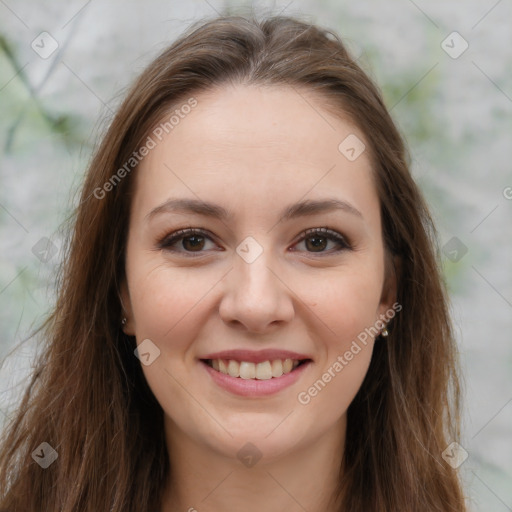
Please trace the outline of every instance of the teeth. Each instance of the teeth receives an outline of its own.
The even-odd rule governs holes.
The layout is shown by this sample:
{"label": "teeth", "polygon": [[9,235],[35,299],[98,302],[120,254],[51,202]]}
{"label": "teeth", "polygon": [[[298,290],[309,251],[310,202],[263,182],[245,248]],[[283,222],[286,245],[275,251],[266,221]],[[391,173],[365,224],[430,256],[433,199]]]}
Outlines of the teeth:
{"label": "teeth", "polygon": [[272,378],[280,377],[285,374],[289,373],[299,365],[300,361],[291,359],[267,361],[257,363],[248,362],[244,361],[240,362],[233,360],[226,360],[218,359],[210,361],[210,366],[214,369],[224,374],[244,379],[249,379],[268,380]]}
{"label": "teeth", "polygon": [[283,368],[282,361],[280,360],[274,360],[272,363],[272,376],[274,377],[278,377],[282,375],[283,375]]}
{"label": "teeth", "polygon": [[240,362],[239,367],[240,377],[244,379],[254,379],[256,376],[256,366],[254,363],[250,362]]}
{"label": "teeth", "polygon": [[288,373],[292,370],[293,366],[293,360],[291,359],[286,359],[283,364],[283,372],[284,374]]}
{"label": "teeth", "polygon": [[272,378],[272,369],[270,361],[265,361],[259,363],[255,365],[255,377],[260,380],[268,380]]}
{"label": "teeth", "polygon": [[240,365],[237,361],[231,360],[229,360],[228,365],[228,369],[227,373],[232,377],[239,377],[240,375]]}

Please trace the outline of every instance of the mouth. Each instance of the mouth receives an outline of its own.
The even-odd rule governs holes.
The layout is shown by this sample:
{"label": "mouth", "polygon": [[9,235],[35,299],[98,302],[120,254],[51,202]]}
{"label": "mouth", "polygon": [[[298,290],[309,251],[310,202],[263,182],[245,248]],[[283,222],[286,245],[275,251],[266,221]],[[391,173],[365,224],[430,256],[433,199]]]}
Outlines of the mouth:
{"label": "mouth", "polygon": [[295,359],[287,358],[285,359],[276,359],[261,361],[257,363],[248,361],[240,361],[232,359],[201,359],[200,361],[211,368],[215,371],[233,378],[248,380],[266,380],[277,379],[285,375],[295,372],[300,367],[312,361],[311,359]]}

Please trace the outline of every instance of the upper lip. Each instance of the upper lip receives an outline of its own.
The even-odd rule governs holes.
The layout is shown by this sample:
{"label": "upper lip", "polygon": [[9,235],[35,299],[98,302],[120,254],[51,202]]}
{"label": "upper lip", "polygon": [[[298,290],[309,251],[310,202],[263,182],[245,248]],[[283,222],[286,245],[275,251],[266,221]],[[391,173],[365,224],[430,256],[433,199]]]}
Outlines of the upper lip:
{"label": "upper lip", "polygon": [[305,354],[285,350],[269,349],[259,350],[261,351],[241,350],[226,350],[208,354],[199,359],[209,359],[213,360],[217,359],[241,361],[251,362],[256,363],[281,359],[282,360],[286,359],[299,360],[311,359],[311,357]]}

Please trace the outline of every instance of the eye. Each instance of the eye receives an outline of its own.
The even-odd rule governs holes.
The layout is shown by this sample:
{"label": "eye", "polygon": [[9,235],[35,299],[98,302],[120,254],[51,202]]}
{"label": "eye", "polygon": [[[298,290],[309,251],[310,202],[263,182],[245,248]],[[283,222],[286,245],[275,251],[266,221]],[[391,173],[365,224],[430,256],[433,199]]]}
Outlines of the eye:
{"label": "eye", "polygon": [[[323,227],[325,228],[312,228],[307,230],[300,235],[300,238],[296,246],[304,242],[307,252],[320,253],[325,253],[330,254],[339,252],[343,250],[351,250],[352,248],[350,244],[343,235],[333,230]],[[327,251],[325,250],[328,246],[330,241],[335,246],[334,250]]]}
{"label": "eye", "polygon": [[[185,228],[177,231],[161,239],[158,243],[158,248],[163,250],[186,254],[194,257],[193,252],[199,255],[206,250],[211,249],[215,250],[216,245],[207,231],[197,228]],[[306,252],[325,254],[330,254],[352,249],[351,245],[344,236],[337,232],[328,228],[324,227],[322,228],[312,228],[305,231],[301,234],[299,239],[294,246],[296,247],[304,242],[306,248]],[[326,251],[330,243],[335,246],[331,250]],[[209,242],[212,246],[208,247]]]}
{"label": "eye", "polygon": [[207,242],[211,242],[213,244],[211,237],[204,230],[196,228],[187,228],[175,232],[165,237],[158,242],[158,248],[174,252],[197,253],[204,252],[203,249],[208,249]]}

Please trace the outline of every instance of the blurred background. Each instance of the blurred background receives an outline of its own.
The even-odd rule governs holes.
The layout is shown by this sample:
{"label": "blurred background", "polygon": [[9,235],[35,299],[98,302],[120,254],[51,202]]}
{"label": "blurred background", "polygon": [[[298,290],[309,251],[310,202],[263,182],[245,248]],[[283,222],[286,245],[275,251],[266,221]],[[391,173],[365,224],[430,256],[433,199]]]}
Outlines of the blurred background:
{"label": "blurred background", "polygon": [[465,410],[463,440],[456,453],[465,483],[470,510],[490,512],[512,511],[512,114],[512,5],[509,0],[455,1],[402,0],[346,2],[338,0],[245,1],[199,0],[185,1],[55,0],[50,3],[31,0],[0,0],[0,363],[0,422],[4,422],[20,397],[38,347],[29,334],[43,321],[54,300],[55,273],[61,260],[63,239],[59,228],[71,212],[92,151],[131,81],[147,63],[193,22],[222,13],[286,14],[299,17],[338,31],[360,63],[382,88],[387,106],[409,144],[413,172],[432,209],[437,224],[444,273],[451,297],[451,304],[465,378]]}

